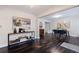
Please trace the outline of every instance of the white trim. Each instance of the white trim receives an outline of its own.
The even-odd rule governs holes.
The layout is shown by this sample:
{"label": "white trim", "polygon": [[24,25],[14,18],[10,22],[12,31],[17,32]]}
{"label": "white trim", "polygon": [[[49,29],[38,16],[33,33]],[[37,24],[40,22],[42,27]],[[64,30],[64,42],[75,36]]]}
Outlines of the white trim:
{"label": "white trim", "polygon": [[69,36],[78,37],[77,35],[76,35],[71,35]]}

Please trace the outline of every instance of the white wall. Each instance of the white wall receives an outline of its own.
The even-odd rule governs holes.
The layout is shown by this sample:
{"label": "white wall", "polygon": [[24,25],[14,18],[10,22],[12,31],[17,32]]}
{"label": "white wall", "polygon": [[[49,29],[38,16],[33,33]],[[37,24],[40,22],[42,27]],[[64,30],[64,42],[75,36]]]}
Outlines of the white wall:
{"label": "white wall", "polygon": [[79,15],[77,15],[73,16],[64,18],[59,19],[61,18],[55,19],[53,19],[51,26],[52,29],[55,29],[55,23],[59,21],[65,21],[70,22],[70,28],[68,28],[69,31],[71,36],[74,36],[79,37]]}
{"label": "white wall", "polygon": [[[22,16],[26,18],[30,18],[32,20],[31,25],[31,30],[36,31],[37,27],[36,29],[36,17],[31,14],[23,12],[24,11],[14,8],[15,9],[10,8],[6,8],[4,9],[0,9],[0,48],[6,46],[7,46],[8,42],[8,33],[12,33],[13,32],[12,27],[12,16]],[[35,31],[35,33],[36,33],[36,32]]]}

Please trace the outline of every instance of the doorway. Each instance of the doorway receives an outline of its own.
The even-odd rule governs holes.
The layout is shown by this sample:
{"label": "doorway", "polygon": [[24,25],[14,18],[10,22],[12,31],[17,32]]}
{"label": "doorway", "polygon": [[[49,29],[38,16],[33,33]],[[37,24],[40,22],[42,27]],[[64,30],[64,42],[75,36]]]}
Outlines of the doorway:
{"label": "doorway", "polygon": [[50,22],[45,22],[45,33],[49,33],[50,31]]}

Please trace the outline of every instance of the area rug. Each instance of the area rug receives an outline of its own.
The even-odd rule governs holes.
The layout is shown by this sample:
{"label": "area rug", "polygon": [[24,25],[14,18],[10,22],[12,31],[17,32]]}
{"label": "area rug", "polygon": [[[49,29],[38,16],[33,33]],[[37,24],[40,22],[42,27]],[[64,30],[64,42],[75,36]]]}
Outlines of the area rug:
{"label": "area rug", "polygon": [[72,44],[64,42],[60,45],[63,47],[71,50],[79,53],[79,46]]}

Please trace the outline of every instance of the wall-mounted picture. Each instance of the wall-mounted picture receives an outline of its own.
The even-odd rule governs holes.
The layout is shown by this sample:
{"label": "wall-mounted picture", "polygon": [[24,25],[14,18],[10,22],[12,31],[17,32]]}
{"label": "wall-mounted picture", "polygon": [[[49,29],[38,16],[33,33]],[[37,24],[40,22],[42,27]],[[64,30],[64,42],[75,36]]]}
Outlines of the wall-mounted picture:
{"label": "wall-mounted picture", "polygon": [[70,27],[70,21],[59,21],[61,22],[57,22],[57,23],[56,26],[57,24],[57,29],[64,29],[68,30]]}
{"label": "wall-mounted picture", "polygon": [[[14,33],[15,33],[21,29],[24,30],[22,32],[29,30],[30,30],[31,23],[31,19],[26,18],[17,16],[13,16],[13,27]],[[18,28],[18,29],[17,30],[17,28]],[[20,30],[20,32],[21,32],[21,31]]]}
{"label": "wall-mounted picture", "polygon": [[30,25],[31,24],[31,20],[26,18],[20,17],[13,17],[13,25],[16,26],[26,25]]}

